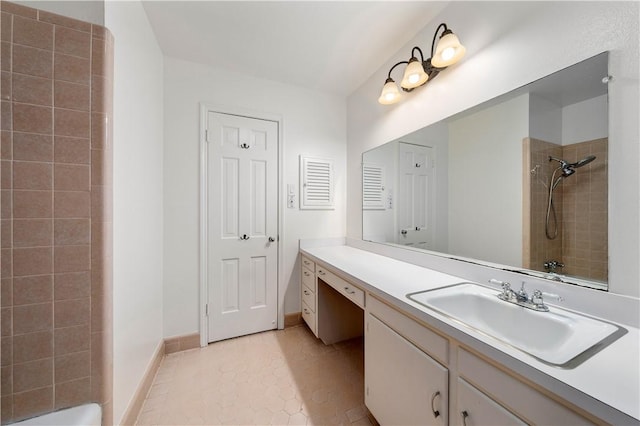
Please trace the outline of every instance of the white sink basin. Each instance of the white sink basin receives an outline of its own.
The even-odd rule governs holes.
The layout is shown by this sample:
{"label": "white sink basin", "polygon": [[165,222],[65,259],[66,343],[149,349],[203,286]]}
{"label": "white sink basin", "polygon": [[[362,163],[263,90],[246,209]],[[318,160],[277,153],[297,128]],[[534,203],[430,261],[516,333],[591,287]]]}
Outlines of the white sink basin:
{"label": "white sink basin", "polygon": [[556,308],[551,307],[549,312],[539,312],[497,299],[498,291],[471,283],[463,283],[444,288],[409,294],[408,298],[426,307],[437,311],[474,329],[499,340],[550,364],[563,365],[621,329],[615,325]]}

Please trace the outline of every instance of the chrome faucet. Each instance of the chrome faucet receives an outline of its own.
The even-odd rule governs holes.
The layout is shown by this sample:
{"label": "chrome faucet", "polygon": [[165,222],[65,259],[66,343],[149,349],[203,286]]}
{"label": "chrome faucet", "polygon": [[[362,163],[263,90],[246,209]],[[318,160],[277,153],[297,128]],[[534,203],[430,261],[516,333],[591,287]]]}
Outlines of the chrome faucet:
{"label": "chrome faucet", "polygon": [[491,283],[500,285],[503,291],[497,295],[498,298],[504,301],[537,311],[544,312],[549,311],[549,307],[544,303],[543,295],[546,295],[557,298],[558,302],[564,300],[561,296],[536,290],[533,293],[530,298],[525,289],[525,283],[523,280],[521,289],[517,292],[512,289],[510,283],[501,281],[494,279],[488,281]]}

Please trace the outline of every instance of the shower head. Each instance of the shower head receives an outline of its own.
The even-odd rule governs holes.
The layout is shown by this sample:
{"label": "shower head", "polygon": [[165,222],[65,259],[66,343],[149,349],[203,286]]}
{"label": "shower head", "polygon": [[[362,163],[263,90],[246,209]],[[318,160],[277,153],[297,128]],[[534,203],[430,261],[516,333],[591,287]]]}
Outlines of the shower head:
{"label": "shower head", "polygon": [[588,164],[597,158],[593,155],[590,155],[576,162],[569,165],[570,167],[574,168],[578,168]]}
{"label": "shower head", "polygon": [[550,156],[549,157],[549,161],[556,161],[560,163],[559,169],[561,169],[562,173],[562,177],[566,177],[570,176],[575,173],[575,168],[578,168],[588,164],[597,158],[592,155],[590,155],[574,163],[568,163],[567,161]]}

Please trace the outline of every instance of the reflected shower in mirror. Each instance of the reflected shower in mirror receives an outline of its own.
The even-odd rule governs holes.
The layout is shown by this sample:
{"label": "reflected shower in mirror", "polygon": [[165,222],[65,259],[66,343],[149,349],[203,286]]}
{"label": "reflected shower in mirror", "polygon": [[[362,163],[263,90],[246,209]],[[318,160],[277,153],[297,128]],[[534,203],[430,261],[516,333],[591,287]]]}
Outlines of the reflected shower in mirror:
{"label": "reflected shower in mirror", "polygon": [[607,289],[608,269],[608,104],[607,100],[608,54],[603,53],[494,99],[371,150],[363,153],[363,239],[380,243],[395,244],[503,269],[515,270],[540,277],[603,289]]}

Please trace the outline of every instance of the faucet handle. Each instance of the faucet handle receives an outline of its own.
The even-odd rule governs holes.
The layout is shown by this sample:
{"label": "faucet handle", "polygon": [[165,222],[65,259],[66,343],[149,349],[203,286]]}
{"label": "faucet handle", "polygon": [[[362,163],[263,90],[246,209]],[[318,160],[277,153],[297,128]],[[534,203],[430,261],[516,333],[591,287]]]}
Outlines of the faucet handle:
{"label": "faucet handle", "polygon": [[532,295],[530,300],[531,304],[533,304],[535,310],[540,311],[546,312],[549,311],[549,307],[544,304],[543,295],[545,293],[539,290],[535,290]]}

